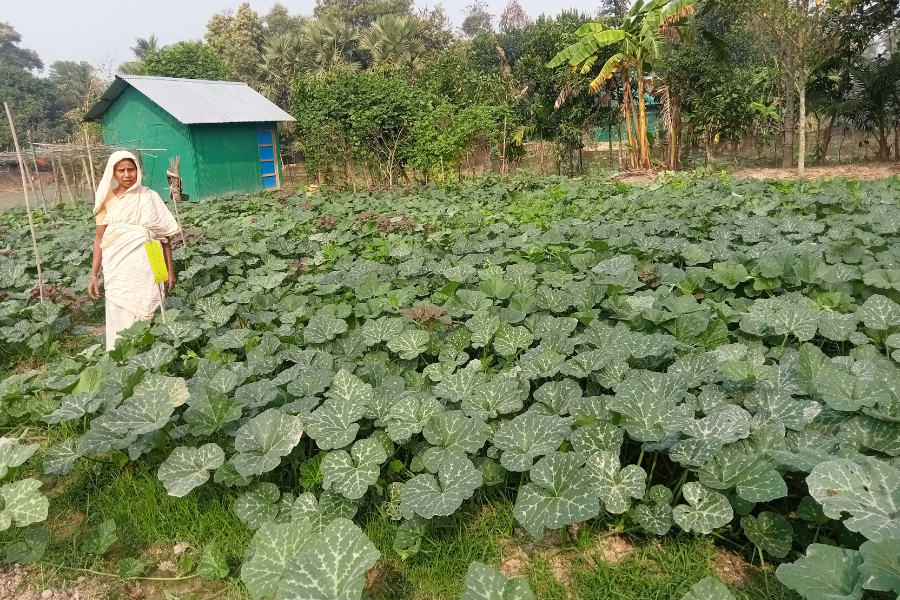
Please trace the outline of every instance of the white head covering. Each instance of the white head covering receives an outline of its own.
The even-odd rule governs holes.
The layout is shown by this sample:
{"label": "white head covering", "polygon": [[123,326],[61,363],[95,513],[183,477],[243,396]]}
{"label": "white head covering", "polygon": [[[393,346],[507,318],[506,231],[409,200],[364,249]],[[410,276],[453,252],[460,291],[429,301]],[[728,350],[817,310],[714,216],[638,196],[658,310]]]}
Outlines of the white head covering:
{"label": "white head covering", "polygon": [[103,176],[98,186],[95,197],[94,215],[98,212],[111,191],[117,189],[119,185],[114,176],[114,169],[116,164],[125,159],[131,159],[134,163],[137,169],[137,175],[135,183],[129,190],[136,189],[140,187],[142,183],[142,172],[140,164],[136,157],[131,153],[127,151],[116,151],[110,156],[104,171]]}

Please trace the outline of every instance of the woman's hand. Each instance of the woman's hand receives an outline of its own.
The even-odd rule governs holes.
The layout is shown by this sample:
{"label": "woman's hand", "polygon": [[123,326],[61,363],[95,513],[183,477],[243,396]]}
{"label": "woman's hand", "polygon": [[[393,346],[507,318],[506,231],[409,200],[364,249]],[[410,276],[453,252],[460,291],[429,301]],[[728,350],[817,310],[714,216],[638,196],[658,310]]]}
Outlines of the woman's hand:
{"label": "woman's hand", "polygon": [[95,300],[100,299],[100,286],[99,281],[97,277],[92,275],[89,280],[88,289],[88,293],[91,298]]}
{"label": "woman's hand", "polygon": [[173,269],[169,269],[168,273],[169,275],[167,286],[167,291],[171,293],[174,289],[176,284],[176,279],[175,274]]}

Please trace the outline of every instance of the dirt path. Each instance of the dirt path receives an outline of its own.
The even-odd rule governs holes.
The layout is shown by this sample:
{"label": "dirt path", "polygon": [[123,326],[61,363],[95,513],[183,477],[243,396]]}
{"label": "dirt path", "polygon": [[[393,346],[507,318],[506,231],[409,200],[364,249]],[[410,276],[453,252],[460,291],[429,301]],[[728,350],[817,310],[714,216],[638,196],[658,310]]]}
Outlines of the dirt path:
{"label": "dirt path", "polygon": [[[817,166],[807,168],[805,178],[813,181],[822,178],[842,177],[847,179],[862,180],[877,180],[900,174],[900,163],[859,163],[861,164]],[[767,168],[752,169],[748,168],[739,168],[729,173],[735,179],[751,178],[784,180],[791,179],[797,179],[797,169]]]}

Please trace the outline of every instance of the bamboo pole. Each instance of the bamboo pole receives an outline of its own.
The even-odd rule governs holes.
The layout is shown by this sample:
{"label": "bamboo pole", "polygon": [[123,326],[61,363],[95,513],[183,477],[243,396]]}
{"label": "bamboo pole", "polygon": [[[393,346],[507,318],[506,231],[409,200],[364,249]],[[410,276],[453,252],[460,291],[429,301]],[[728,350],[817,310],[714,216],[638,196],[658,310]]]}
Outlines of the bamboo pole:
{"label": "bamboo pole", "polygon": [[5,101],[4,106],[9,123],[13,139],[21,174],[23,191],[25,198],[26,208],[35,257],[37,270],[40,302],[44,302],[43,286],[41,265],[34,225],[27,188],[24,164],[21,153],[10,109]]}
{"label": "bamboo pole", "polygon": [[27,137],[31,151],[33,164],[34,165],[35,175],[37,177],[43,211],[47,216],[48,211],[44,192],[36,158],[34,147],[29,130],[26,130]]}
{"label": "bamboo pole", "polygon": [[97,190],[97,185],[95,180],[93,160],[91,150],[88,128],[86,123],[83,128],[85,137],[87,153],[88,153],[89,167],[88,171],[89,171],[92,189]]}
{"label": "bamboo pole", "polygon": [[[86,160],[84,155],[79,155],[80,157],[83,169],[83,176],[86,189],[91,187],[90,179],[88,173],[88,169]],[[93,189],[89,189],[88,200],[91,201],[94,190]]]}
{"label": "bamboo pole", "polygon": [[63,178],[68,195],[70,199],[70,203],[75,204],[75,198],[72,193],[67,175],[65,169],[64,165],[61,160],[61,158],[58,158],[59,166],[61,171],[63,175]]}
{"label": "bamboo pole", "polygon": [[56,196],[57,204],[62,204],[62,199],[60,178],[56,166],[56,162],[52,154],[50,156],[51,167],[53,172],[54,177],[54,181],[56,188]]}

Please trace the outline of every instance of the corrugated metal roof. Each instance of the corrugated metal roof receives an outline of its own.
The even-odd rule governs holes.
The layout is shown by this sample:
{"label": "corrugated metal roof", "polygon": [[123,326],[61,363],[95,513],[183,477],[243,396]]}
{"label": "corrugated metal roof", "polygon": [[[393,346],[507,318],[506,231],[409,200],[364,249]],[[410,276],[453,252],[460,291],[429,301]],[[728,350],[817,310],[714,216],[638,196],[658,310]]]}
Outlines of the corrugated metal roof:
{"label": "corrugated metal roof", "polygon": [[149,76],[117,75],[114,82],[85,116],[85,120],[98,121],[106,111],[129,85],[135,88],[183,124],[294,121],[291,116],[243,82],[216,81]]}

